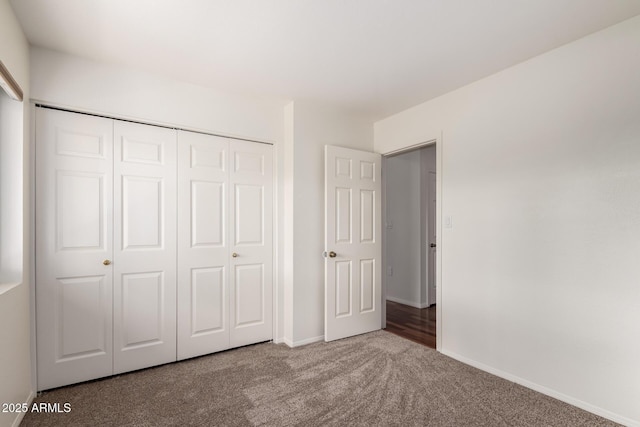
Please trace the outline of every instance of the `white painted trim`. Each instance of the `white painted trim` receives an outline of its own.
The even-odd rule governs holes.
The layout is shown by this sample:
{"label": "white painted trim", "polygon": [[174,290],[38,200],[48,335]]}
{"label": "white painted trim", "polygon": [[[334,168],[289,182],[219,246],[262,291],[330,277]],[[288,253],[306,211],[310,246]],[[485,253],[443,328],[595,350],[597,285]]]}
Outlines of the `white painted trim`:
{"label": "white painted trim", "polygon": [[603,409],[549,388],[521,378],[517,376],[492,367],[449,351],[445,349],[439,349],[441,353],[458,361],[512,382],[516,383],[525,387],[574,406],[594,414],[629,427],[640,427],[640,422]]}
{"label": "white painted trim", "polygon": [[278,200],[279,198],[279,183],[277,179],[279,167],[281,166],[278,161],[280,145],[273,145],[272,152],[272,216],[272,307],[272,340],[275,342],[281,339],[278,335],[280,315],[279,311],[280,309],[279,299],[280,291],[280,283],[279,278],[281,273],[279,267],[279,250],[280,242],[279,233],[280,231],[278,225],[280,212]]}
{"label": "white painted trim", "polygon": [[419,303],[414,301],[410,301],[398,298],[388,296],[387,295],[386,300],[398,303],[416,308],[421,309],[428,307],[429,305],[425,303]]}
{"label": "white painted trim", "polygon": [[387,260],[387,231],[386,227],[387,219],[387,211],[386,207],[387,201],[387,197],[386,193],[387,183],[386,171],[387,165],[387,157],[383,155],[381,158],[381,226],[381,246],[382,244],[381,258],[380,262],[382,267],[381,278],[381,293],[380,297],[381,311],[381,328],[386,330],[387,324],[386,318],[387,316],[386,304],[387,288],[387,268],[386,264]]}
{"label": "white painted trim", "polygon": [[405,153],[410,151],[417,150],[436,143],[437,139],[430,139],[430,140],[405,147],[400,148],[383,154],[382,155],[386,157],[391,157]]}
{"label": "white painted trim", "polygon": [[293,336],[294,284],[294,255],[293,251],[294,207],[294,186],[295,188],[293,163],[294,151],[294,102],[292,101],[283,106],[283,131],[281,149],[282,147],[282,164],[280,171],[282,191],[282,230],[278,233],[282,246],[281,274],[282,288],[282,336],[278,338],[289,345]]}
{"label": "white painted trim", "polygon": [[436,249],[436,302],[437,306],[436,311],[436,350],[440,351],[443,346],[443,325],[442,282],[442,268],[443,240],[442,235],[443,231],[442,222],[443,196],[443,178],[444,174],[443,167],[443,135],[441,131],[440,138],[435,140],[436,148]]}
{"label": "white painted trim", "polygon": [[325,336],[324,335],[305,339],[297,341],[291,341],[290,339],[286,338],[283,339],[283,342],[291,348],[299,347],[317,342],[320,342],[325,340]]}
{"label": "white painted trim", "polygon": [[[18,427],[23,419],[26,413],[27,412],[19,412],[14,420],[13,424],[12,422],[12,427]],[[35,395],[33,391],[30,391],[25,403],[26,403],[30,410]]]}
{"label": "white painted trim", "polygon": [[35,273],[36,231],[35,221],[36,217],[36,187],[35,182],[36,170],[35,166],[36,162],[36,107],[34,102],[31,101],[29,111],[29,127],[30,131],[29,140],[29,169],[28,173],[29,179],[30,196],[29,205],[29,265],[30,311],[31,375],[31,385],[33,390],[38,390],[37,377],[37,345],[36,312],[36,275]]}

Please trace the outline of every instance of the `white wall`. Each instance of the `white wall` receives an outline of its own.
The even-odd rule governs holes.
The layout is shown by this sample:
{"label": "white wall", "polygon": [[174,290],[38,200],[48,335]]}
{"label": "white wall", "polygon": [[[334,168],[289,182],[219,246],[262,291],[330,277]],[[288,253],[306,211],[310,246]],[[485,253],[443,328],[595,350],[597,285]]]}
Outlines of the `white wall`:
{"label": "white wall", "polygon": [[640,296],[638,255],[640,251],[640,77],[640,17],[636,17],[530,60],[375,124],[375,150],[383,153],[442,136],[442,215],[452,217],[454,227],[442,229],[442,282],[441,286],[442,352],[624,423],[640,426]]}
{"label": "white wall", "polygon": [[297,101],[288,106],[288,122],[290,139],[285,156],[288,160],[285,186],[289,192],[284,198],[289,200],[292,216],[287,220],[288,234],[291,240],[288,254],[291,273],[289,288],[291,302],[289,323],[291,335],[285,337],[287,344],[294,346],[324,339],[324,259],[322,255],[324,248],[324,145],[334,145],[363,150],[372,151],[373,145],[373,128],[371,122],[330,106]]}
{"label": "white wall", "polygon": [[293,342],[294,300],[293,302],[294,282],[294,162],[294,107],[295,103],[291,102],[284,107],[284,139],[282,196],[283,200],[283,216],[282,240],[281,245],[283,249],[282,258],[282,274],[283,304],[282,308],[283,326],[282,338],[288,345],[292,346]]}
{"label": "white wall", "polygon": [[184,127],[190,129],[270,142],[282,141],[284,101],[278,100],[243,97],[161,77],[124,67],[96,62],[41,48],[33,47],[31,51],[31,95],[34,100],[53,105],[119,117]]}
{"label": "white wall", "polygon": [[[6,213],[6,203],[18,203],[18,206],[13,205],[14,216],[9,219],[18,230],[18,234],[11,234],[19,250],[3,248],[5,255],[7,250],[13,251],[7,260],[3,255],[3,263],[8,262],[10,273],[8,279],[22,282],[0,293],[0,403],[29,403],[32,393],[30,366],[31,360],[30,341],[29,300],[29,267],[30,237],[28,228],[29,214],[29,134],[28,130],[29,116],[28,103],[17,104],[3,96],[0,108],[0,125],[3,129],[0,133],[1,152],[4,160],[5,153],[18,161],[10,166],[11,170],[4,170],[8,165],[2,162],[2,181],[9,177],[14,185],[11,195],[5,193],[6,187],[2,185],[0,205]],[[0,58],[24,91],[25,100],[29,98],[29,46],[7,0],[0,0]],[[8,426],[17,422],[20,414],[0,412],[0,426]],[[2,239],[5,239],[4,229]]]}

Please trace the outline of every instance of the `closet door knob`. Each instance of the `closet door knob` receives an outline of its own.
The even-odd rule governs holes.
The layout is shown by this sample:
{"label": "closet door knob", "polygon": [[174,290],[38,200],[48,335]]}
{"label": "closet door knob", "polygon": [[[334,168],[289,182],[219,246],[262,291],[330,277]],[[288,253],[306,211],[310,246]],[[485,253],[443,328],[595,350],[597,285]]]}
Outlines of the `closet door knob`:
{"label": "closet door knob", "polygon": [[106,259],[103,261],[103,265],[107,266],[111,264],[111,261],[107,259]]}
{"label": "closet door knob", "polygon": [[236,258],[236,257],[240,256],[238,254],[234,252],[233,254],[232,252],[232,257]]}

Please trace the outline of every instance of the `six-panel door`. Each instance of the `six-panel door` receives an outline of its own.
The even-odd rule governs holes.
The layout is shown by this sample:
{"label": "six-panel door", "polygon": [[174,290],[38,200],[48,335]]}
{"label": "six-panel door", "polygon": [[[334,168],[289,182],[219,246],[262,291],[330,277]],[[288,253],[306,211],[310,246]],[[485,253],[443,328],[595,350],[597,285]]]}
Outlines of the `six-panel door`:
{"label": "six-panel door", "polygon": [[112,267],[103,263],[112,259],[112,207],[113,158],[112,151],[113,129],[112,120],[52,110],[36,109],[36,259],[37,359],[38,389],[47,389],[112,374]]}
{"label": "six-panel door", "polygon": [[114,228],[114,310],[114,374],[177,360],[176,358],[176,132],[172,129],[114,120],[114,175],[115,179],[113,205],[115,217]]}
{"label": "six-panel door", "polygon": [[329,341],[381,329],[381,244],[380,237],[381,221],[379,213],[381,209],[381,173],[380,168],[381,158],[379,154],[332,146],[325,146],[325,248],[327,256],[325,260],[325,340]]}
{"label": "six-panel door", "polygon": [[229,141],[225,138],[180,131],[178,135],[178,347],[178,359],[197,356],[229,348],[229,293],[228,178],[229,171],[228,162]]}
{"label": "six-panel door", "polygon": [[259,144],[235,140],[230,149],[230,169],[229,173],[230,205],[229,215],[230,247],[229,269],[230,275],[230,346],[235,347],[272,339],[272,295],[273,257],[272,216],[273,208],[272,184],[273,180],[272,147],[266,144]]}

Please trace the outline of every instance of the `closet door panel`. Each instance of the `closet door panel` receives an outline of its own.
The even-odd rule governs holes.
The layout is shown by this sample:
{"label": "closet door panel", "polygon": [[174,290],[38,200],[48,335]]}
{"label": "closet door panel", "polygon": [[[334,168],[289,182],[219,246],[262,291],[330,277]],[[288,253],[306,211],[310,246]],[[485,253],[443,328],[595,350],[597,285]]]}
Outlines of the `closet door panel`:
{"label": "closet door panel", "polygon": [[163,243],[163,221],[166,214],[163,203],[163,187],[165,183],[162,177],[122,175],[122,249],[126,251],[141,249],[162,249]]}
{"label": "closet door panel", "polygon": [[36,108],[36,300],[37,312],[36,321],[38,391],[109,375],[112,371],[112,268],[102,262],[112,259],[112,145],[113,125],[111,120],[49,109]]}
{"label": "closet door panel", "polygon": [[234,140],[230,147],[231,155],[229,184],[231,193],[230,212],[231,253],[230,262],[230,320],[231,324],[230,345],[234,347],[272,339],[273,334],[272,327],[273,239],[272,235],[273,185],[272,147],[268,145]]}
{"label": "closet door panel", "polygon": [[235,279],[234,286],[235,313],[234,324],[236,328],[244,328],[249,326],[262,325],[265,321],[265,312],[267,308],[264,303],[265,297],[264,293],[265,289],[265,284],[264,265],[260,263],[254,264],[245,264],[238,262],[235,267],[234,274]]}
{"label": "closet door panel", "polygon": [[178,360],[224,350],[229,348],[229,318],[228,203],[228,139],[195,133],[180,131],[178,135],[178,321]]}
{"label": "closet door panel", "polygon": [[127,122],[115,121],[114,126],[114,172],[115,176],[114,203],[115,222],[114,227],[114,374],[169,362],[176,360],[176,130]]}

